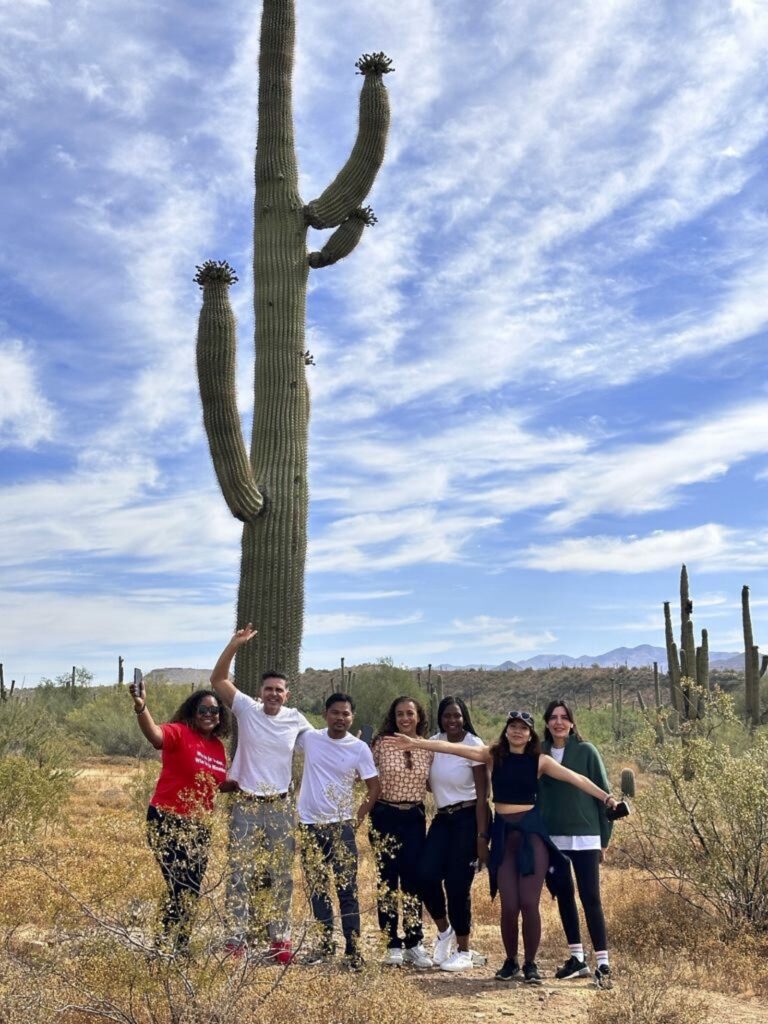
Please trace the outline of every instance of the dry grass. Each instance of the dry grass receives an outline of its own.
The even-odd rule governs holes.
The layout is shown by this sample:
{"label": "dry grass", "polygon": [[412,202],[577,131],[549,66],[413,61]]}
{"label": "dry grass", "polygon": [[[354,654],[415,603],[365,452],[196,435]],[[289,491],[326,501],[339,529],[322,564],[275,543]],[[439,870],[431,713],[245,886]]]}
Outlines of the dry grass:
{"label": "dry grass", "polygon": [[706,1000],[694,994],[684,986],[684,979],[676,972],[661,964],[649,965],[647,961],[641,964],[635,963],[624,964],[621,974],[621,984],[613,990],[604,994],[595,1002],[590,1015],[590,1024],[707,1024],[712,1020]]}
{"label": "dry grass", "polygon": [[[382,945],[376,922],[374,867],[364,829],[357,835],[362,855],[359,874],[364,952],[370,965],[362,975],[347,975],[338,966],[308,969],[237,968],[222,956],[218,942],[226,932],[222,916],[226,855],[225,813],[216,815],[213,853],[206,878],[207,892],[197,921],[193,962],[176,964],[148,956],[163,881],[145,842],[142,807],[156,766],[143,767],[122,759],[119,763],[91,762],[75,782],[67,826],[51,832],[29,858],[0,875],[0,939],[5,936],[5,948],[0,950],[0,1024],[77,1024],[97,1020],[137,1024],[210,1024],[241,1019],[260,1024],[351,1024],[358,1021],[380,1024],[407,1024],[434,1019],[428,999],[439,997],[441,1020],[454,1012],[464,1020],[479,1008],[478,997],[499,1003],[491,1012],[506,1013],[508,1004],[521,1021],[539,1006],[521,992],[513,997],[492,981],[492,969],[503,957],[498,924],[499,903],[491,904],[484,874],[473,890],[473,947],[489,955],[490,967],[467,978],[429,977],[377,968]],[[721,935],[714,924],[634,871],[610,866],[604,876],[606,910],[618,984],[613,992],[596,995],[571,983],[554,983],[553,995],[569,993],[588,1001],[588,1018],[596,1024],[698,1024],[706,1020],[704,989],[768,995],[768,948],[759,939]],[[555,904],[545,896],[542,902],[544,934],[540,958],[547,975],[567,954]],[[311,918],[297,857],[294,908],[296,936]]]}

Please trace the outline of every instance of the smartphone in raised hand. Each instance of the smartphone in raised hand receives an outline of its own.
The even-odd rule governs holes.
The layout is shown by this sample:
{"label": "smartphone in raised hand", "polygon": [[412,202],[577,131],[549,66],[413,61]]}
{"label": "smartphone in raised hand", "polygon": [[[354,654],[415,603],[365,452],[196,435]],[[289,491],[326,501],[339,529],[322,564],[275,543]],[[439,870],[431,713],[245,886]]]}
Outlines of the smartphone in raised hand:
{"label": "smartphone in raised hand", "polygon": [[147,700],[143,678],[143,674],[140,669],[136,668],[134,671],[134,677],[133,682],[130,687],[131,694],[134,698],[143,701]]}

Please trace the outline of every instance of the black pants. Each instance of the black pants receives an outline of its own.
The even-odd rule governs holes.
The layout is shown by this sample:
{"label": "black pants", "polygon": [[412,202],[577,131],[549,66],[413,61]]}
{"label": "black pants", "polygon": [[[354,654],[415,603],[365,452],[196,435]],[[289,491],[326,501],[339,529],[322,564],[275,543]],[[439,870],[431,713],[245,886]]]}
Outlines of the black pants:
{"label": "black pants", "polygon": [[[575,873],[579,896],[584,912],[588,929],[594,950],[598,951],[607,950],[607,941],[605,923],[600,892],[600,850],[583,850],[581,851],[563,851],[571,862]],[[558,896],[558,908],[568,944],[577,944],[581,942],[580,927],[572,876],[570,871],[568,877],[568,887],[563,889]]]}
{"label": "black pants", "polygon": [[351,820],[322,825],[316,824],[304,824],[300,825],[301,843],[301,855],[313,916],[323,927],[325,947],[331,948],[334,922],[329,880],[329,868],[333,873],[335,887],[339,903],[342,930],[345,940],[346,953],[353,953],[357,950],[360,934],[360,915],[357,888],[357,871],[358,855],[354,830]]}
{"label": "black pants", "polygon": [[477,831],[476,810],[474,806],[460,809],[452,813],[435,814],[427,834],[420,869],[422,896],[426,907],[433,920],[447,917],[456,934],[460,936],[468,935],[471,928],[471,901],[470,892],[475,873],[473,862],[477,855]]}
{"label": "black pants", "polygon": [[162,925],[164,935],[173,941],[175,948],[184,948],[188,945],[194,908],[200,894],[201,886],[207,865],[210,843],[210,831],[200,822],[165,811],[150,805],[147,812],[147,834],[148,842],[160,867],[168,891],[163,910]]}
{"label": "black pants", "polygon": [[375,852],[379,884],[377,893],[378,927],[387,934],[389,948],[400,948],[403,944],[398,935],[398,892],[402,892],[402,914],[406,948],[412,948],[423,941],[422,904],[420,889],[420,864],[425,842],[426,826],[424,805],[411,808],[400,808],[377,801],[371,812],[371,843]]}

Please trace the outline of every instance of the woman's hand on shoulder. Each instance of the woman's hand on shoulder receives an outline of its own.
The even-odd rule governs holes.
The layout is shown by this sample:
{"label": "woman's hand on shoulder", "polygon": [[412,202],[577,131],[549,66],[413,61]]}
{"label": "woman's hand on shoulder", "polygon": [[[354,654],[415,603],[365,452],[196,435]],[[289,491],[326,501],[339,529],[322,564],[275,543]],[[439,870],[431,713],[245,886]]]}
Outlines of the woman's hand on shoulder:
{"label": "woman's hand on shoulder", "polygon": [[400,750],[407,750],[419,745],[418,741],[418,737],[410,737],[400,732],[395,734],[381,737],[381,742],[386,746]]}

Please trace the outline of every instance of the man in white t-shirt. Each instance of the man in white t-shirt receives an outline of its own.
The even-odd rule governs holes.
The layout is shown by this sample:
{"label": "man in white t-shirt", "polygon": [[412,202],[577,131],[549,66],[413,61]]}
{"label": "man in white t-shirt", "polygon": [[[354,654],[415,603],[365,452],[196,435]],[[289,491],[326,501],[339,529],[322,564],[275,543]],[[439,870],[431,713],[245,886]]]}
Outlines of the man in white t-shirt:
{"label": "man in white t-shirt", "polygon": [[294,813],[290,794],[293,755],[299,736],[313,729],[310,723],[297,709],[285,706],[289,693],[286,677],[278,671],[265,672],[262,678],[259,701],[237,690],[229,678],[229,669],[237,649],[256,635],[249,623],[244,629],[238,630],[222,653],[211,675],[211,685],[221,700],[231,708],[237,720],[237,748],[228,776],[236,785],[238,793],[232,805],[229,830],[229,851],[230,871],[226,896],[227,909],[233,928],[225,949],[236,958],[245,955],[247,943],[266,927],[270,941],[269,958],[280,963],[289,963],[293,956],[290,939],[290,913],[293,885],[292,870],[295,847]]}
{"label": "man in white t-shirt", "polygon": [[[360,915],[357,891],[357,850],[354,831],[377,801],[380,790],[378,774],[368,745],[348,733],[354,718],[354,703],[348,694],[334,693],[327,699],[325,713],[326,729],[302,733],[296,744],[304,753],[304,766],[297,808],[302,838],[301,851],[313,915],[322,927],[322,941],[318,950],[306,958],[306,962],[317,962],[333,955],[333,909],[330,896],[329,869],[333,872],[345,944],[345,957],[349,966],[357,970],[363,963],[358,947],[360,934]],[[366,784],[367,794],[355,812],[354,806],[354,783],[359,776]]]}

